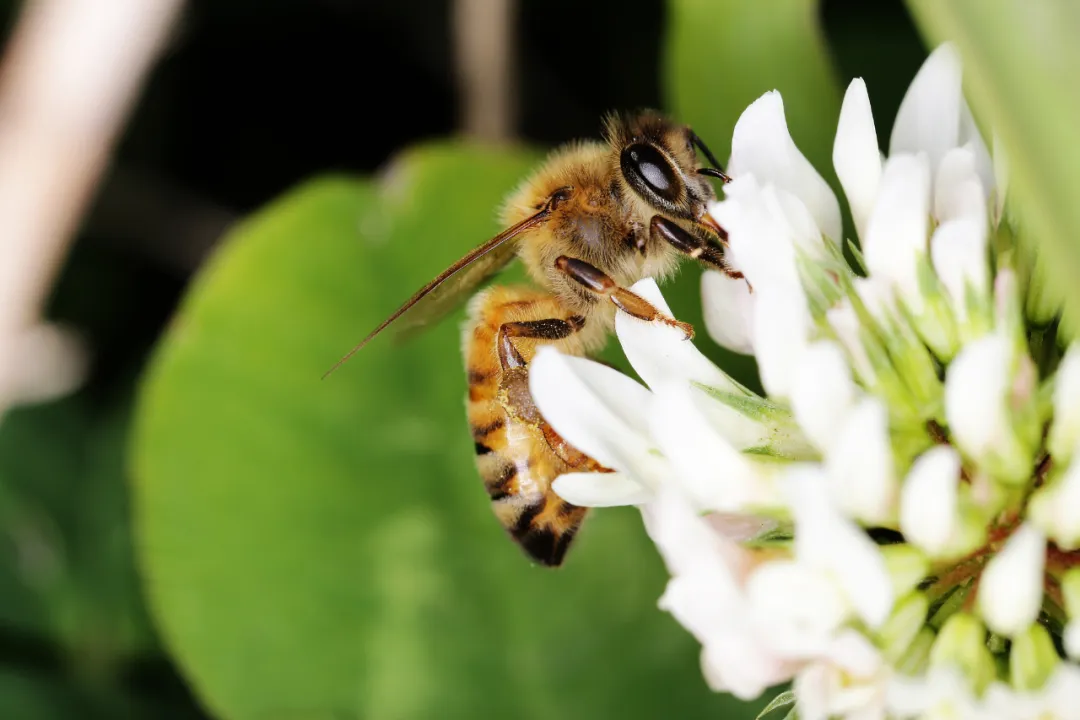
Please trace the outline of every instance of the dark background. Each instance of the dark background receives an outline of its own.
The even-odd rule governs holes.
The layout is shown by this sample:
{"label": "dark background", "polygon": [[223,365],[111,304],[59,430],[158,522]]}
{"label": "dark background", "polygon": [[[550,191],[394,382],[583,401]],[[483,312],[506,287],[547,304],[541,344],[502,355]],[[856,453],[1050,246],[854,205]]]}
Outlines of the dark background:
{"label": "dark background", "polygon": [[[228,225],[304,179],[329,171],[373,173],[401,148],[417,140],[454,134],[459,111],[448,0],[206,0],[191,3],[170,46],[151,76],[58,284],[51,315],[74,323],[88,335],[96,360],[85,395],[105,401],[137,373],[193,274]],[[540,147],[598,134],[600,117],[608,110],[662,105],[658,66],[665,13],[662,0],[520,0],[517,24],[518,137]],[[19,678],[0,687],[0,695],[46,689],[53,705],[71,713],[41,717],[202,717],[164,651],[140,659],[119,670],[120,687],[107,697],[99,696],[59,641],[7,619],[0,624],[0,673]],[[900,2],[824,1],[823,24],[840,79],[863,75],[874,90],[875,116],[889,122],[926,52]],[[716,83],[738,68],[718,69]],[[15,13],[9,6],[4,26],[10,29]]]}

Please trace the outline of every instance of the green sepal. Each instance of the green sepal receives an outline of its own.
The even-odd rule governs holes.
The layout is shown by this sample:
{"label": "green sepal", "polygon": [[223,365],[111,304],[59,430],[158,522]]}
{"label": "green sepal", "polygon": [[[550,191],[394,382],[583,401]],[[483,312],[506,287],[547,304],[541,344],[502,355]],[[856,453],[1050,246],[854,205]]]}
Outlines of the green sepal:
{"label": "green sepal", "polygon": [[794,692],[789,690],[779,694],[766,705],[756,717],[756,720],[762,720],[765,716],[778,710],[785,709],[789,709],[789,714],[785,715],[785,718],[790,717],[790,712],[794,712],[796,700]]}
{"label": "green sepal", "polygon": [[1060,662],[1052,640],[1046,629],[1038,624],[1032,624],[1027,630],[1013,638],[1010,656],[1010,672],[1012,685],[1019,691],[1035,691],[1042,687]]}

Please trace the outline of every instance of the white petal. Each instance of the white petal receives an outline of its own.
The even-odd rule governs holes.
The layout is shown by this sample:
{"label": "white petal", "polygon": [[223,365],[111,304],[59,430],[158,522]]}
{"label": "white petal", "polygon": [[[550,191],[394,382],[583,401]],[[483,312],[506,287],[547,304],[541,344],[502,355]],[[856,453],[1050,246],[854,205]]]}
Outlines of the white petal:
{"label": "white petal", "polygon": [[925,452],[915,460],[905,480],[901,493],[901,506],[900,527],[906,539],[932,556],[939,556],[946,551],[957,530],[958,519],[958,491],[961,463],[959,454],[951,446],[937,446]]}
{"label": "white petal", "polygon": [[[1036,490],[1030,504],[1030,516],[1044,532],[1050,536],[1062,550],[1071,551],[1080,547],[1080,467],[1080,457],[1073,457],[1064,473],[1052,483]],[[1059,459],[1054,456],[1055,464]]]}
{"label": "white petal", "polygon": [[901,154],[896,154],[886,162],[876,204],[868,223],[863,252],[871,277],[884,280],[894,288],[917,315],[923,306],[917,275],[917,261],[927,250],[930,203],[930,175],[926,157]]}
{"label": "white petal", "polygon": [[754,307],[754,300],[746,280],[733,278],[717,271],[707,271],[702,275],[701,288],[704,317],[706,329],[711,338],[723,347],[736,353],[753,354],[751,330]]}
{"label": "white petal", "polygon": [[935,271],[945,287],[960,319],[967,318],[967,289],[969,285],[978,298],[989,298],[990,287],[987,238],[984,223],[968,218],[946,221],[936,229],[930,241],[931,259]]}
{"label": "white petal", "polygon": [[849,301],[845,299],[840,304],[826,312],[826,320],[837,336],[850,358],[850,364],[858,378],[864,385],[873,386],[876,374],[860,337],[861,324],[857,314]]}
{"label": "white petal", "polygon": [[1008,383],[1009,349],[1007,340],[999,335],[993,335],[968,343],[960,352],[948,369],[945,391],[945,411],[950,430],[961,449],[974,458],[982,458],[1002,444],[1009,430],[1004,399],[1006,395]]}
{"label": "white petal", "polygon": [[825,260],[828,256],[827,247],[822,238],[822,232],[803,201],[783,188],[771,187],[767,191],[774,193],[776,206],[779,210],[778,216],[784,220],[794,248],[811,260]]}
{"label": "white petal", "polygon": [[861,633],[849,629],[841,632],[832,642],[824,658],[808,665],[796,678],[794,688],[800,718],[820,720],[837,717],[847,720],[881,720],[885,717],[884,708],[887,675],[881,672],[882,662],[880,654]]}
{"label": "white petal", "polygon": [[749,611],[740,585],[746,572],[746,551],[734,542],[713,532],[677,491],[669,487],[661,487],[654,501],[642,508],[647,530],[655,542],[673,576],[659,602],[660,608],[667,611],[703,644],[702,669],[709,686],[719,691],[728,691],[742,698],[757,697],[766,687],[790,679],[793,669],[790,664],[770,653],[752,633]]}
{"label": "white petal", "polygon": [[847,361],[840,346],[830,341],[819,341],[811,344],[806,348],[796,371],[792,396],[792,409],[801,428],[815,445],[822,451],[826,451],[836,438],[837,432],[855,400],[856,390]]}
{"label": "white petal", "polygon": [[629,473],[638,481],[661,459],[649,454],[648,423],[646,415],[650,394],[647,389],[615,370],[584,358],[567,356],[550,347],[540,347],[529,370],[530,390],[542,415],[567,442],[607,467]]}
{"label": "white petal", "polygon": [[870,277],[854,277],[851,281],[860,300],[874,319],[883,324],[893,321],[898,315],[895,295],[886,280]]}
{"label": "white petal", "polygon": [[552,485],[553,490],[563,499],[575,505],[583,507],[606,507],[626,505],[638,505],[646,502],[652,498],[653,494],[648,488],[620,473],[567,473],[556,478]]}
{"label": "white petal", "polygon": [[827,654],[829,660],[846,673],[856,678],[865,679],[875,676],[882,667],[882,658],[880,653],[868,639],[858,631],[847,629],[838,634],[831,644]]}
{"label": "white petal", "polygon": [[771,183],[793,194],[803,202],[825,236],[837,241],[841,240],[841,219],[838,201],[829,186],[797,148],[788,132],[782,98],[778,92],[772,91],[763,95],[745,110],[736,124],[732,141],[732,152],[727,171],[734,177],[751,172],[762,184]]}
{"label": "white petal", "polygon": [[966,146],[950,150],[944,157],[936,172],[934,184],[934,215],[940,223],[962,218],[976,221],[986,225],[988,218],[988,213],[984,189],[975,167],[976,162],[973,150]]}
{"label": "white petal", "polygon": [[[617,335],[629,362],[641,378],[651,387],[673,381],[696,382],[727,391],[741,392],[740,387],[703,355],[685,336],[681,330],[659,322],[648,322],[633,317],[620,311],[616,316],[615,326]],[[671,311],[653,278],[646,278],[633,285],[630,289],[670,317]]]}
{"label": "white petal", "polygon": [[924,718],[928,720],[988,720],[992,717],[1005,718],[1011,715],[986,715],[978,709],[978,700],[974,697],[970,683],[953,664],[932,668],[928,674],[915,677],[898,674],[893,677],[889,685],[886,702],[891,717],[902,718]]}
{"label": "white petal", "polygon": [[827,575],[807,565],[790,560],[776,560],[763,564],[749,576],[746,588],[748,602],[764,640],[775,653],[788,657],[808,659],[825,652],[834,633],[847,618],[849,612],[845,597]]}
{"label": "white petal", "polygon": [[1028,628],[1037,618],[1043,600],[1043,576],[1045,560],[1046,542],[1041,532],[1028,524],[1024,524],[1008,539],[1003,549],[989,561],[982,575],[978,590],[977,602],[980,613],[991,630],[1010,638]]}
{"label": "white petal", "polygon": [[698,511],[750,511],[779,504],[779,500],[772,478],[777,467],[775,463],[754,462],[742,454],[724,437],[714,430],[711,422],[700,410],[693,397],[694,390],[688,386],[674,384],[657,390],[650,415],[653,436],[674,470],[675,479]]}
{"label": "white petal", "polygon": [[850,83],[845,95],[837,128],[833,151],[833,161],[837,174],[848,200],[859,237],[865,238],[866,228],[877,194],[882,172],[882,165],[876,130],[865,83],[862,78],[857,78]]}
{"label": "white petal", "polygon": [[1048,438],[1048,448],[1055,462],[1069,462],[1076,446],[1080,444],[1080,343],[1074,343],[1069,346],[1057,371],[1054,382],[1053,401],[1054,415]]}
{"label": "white petal", "polygon": [[876,546],[862,530],[839,512],[832,502],[821,472],[818,468],[808,465],[793,467],[785,480],[796,528],[796,559],[832,572],[847,596],[855,613],[871,627],[879,627],[888,616],[894,600],[892,585],[884,560]]}
{"label": "white petal", "polygon": [[962,107],[961,64],[959,53],[952,44],[942,44],[927,58],[911,84],[900,106],[893,127],[890,143],[890,155],[924,152],[928,155],[931,167],[936,168],[948,150],[958,146]]}
{"label": "white petal", "polygon": [[769,687],[788,681],[793,673],[795,664],[766,652],[758,639],[744,629],[734,628],[719,642],[708,643],[702,650],[701,662],[703,675],[710,688],[717,692],[727,692],[742,700],[756,699]]}
{"label": "white petal", "polygon": [[872,396],[862,399],[847,416],[838,430],[838,436],[826,458],[827,473],[835,501],[849,515],[871,525],[884,524],[892,520],[896,513],[897,482],[888,429],[887,409],[880,399]]}
{"label": "white petal", "polygon": [[[1028,697],[1032,702],[1025,709],[1024,715],[1014,714],[1013,717],[1048,718],[1075,720],[1080,717],[1080,711],[1077,706],[1076,698],[1080,696],[1080,668],[1070,663],[1059,663],[1041,688],[1031,693]],[[1068,626],[1065,631],[1068,636]]]}
{"label": "white petal", "polygon": [[1072,619],[1066,624],[1062,639],[1067,656],[1074,661],[1080,660],[1080,619]]}
{"label": "white petal", "polygon": [[958,145],[969,149],[975,154],[975,169],[980,179],[984,194],[984,198],[989,199],[997,185],[997,169],[985,142],[979,131],[967,102],[962,100],[961,106],[960,123],[958,138]]}
{"label": "white petal", "polygon": [[724,566],[722,559],[710,558],[717,565],[709,567],[695,559],[692,569],[675,571],[658,603],[660,609],[667,611],[702,644],[717,643],[730,633],[729,623],[722,613],[739,614],[742,610],[740,590],[735,579]]}
{"label": "white petal", "polygon": [[[681,383],[688,385],[695,383],[739,397],[750,397],[752,393],[736,383],[697,350],[693,343],[685,340],[681,332],[659,323],[646,322],[620,312],[616,317],[616,331],[628,359],[636,372],[653,388]],[[712,400],[698,404],[713,427],[739,450],[767,445],[777,446],[797,457],[806,453],[805,441],[797,433],[783,432],[774,425],[761,423],[727,405]],[[647,278],[635,284],[632,290],[668,314],[669,309],[654,281]],[[696,390],[697,396],[705,397],[701,390]]]}
{"label": "white petal", "polygon": [[755,290],[774,285],[796,286],[800,283],[796,264],[795,239],[774,185],[761,185],[753,174],[744,174],[724,186],[726,200],[710,205],[710,214],[727,230],[729,243],[726,256],[744,275]]}
{"label": "white petal", "polygon": [[772,398],[787,399],[793,390],[795,375],[800,363],[802,351],[808,340],[811,323],[807,302],[801,288],[786,288],[778,286],[754,291],[757,296],[753,330],[755,347],[762,384]]}
{"label": "white petal", "polygon": [[646,531],[656,545],[672,576],[719,573],[723,576],[709,581],[721,583],[715,589],[724,603],[734,603],[739,600],[741,579],[745,572],[746,551],[730,538],[715,532],[674,485],[666,483],[658,488],[652,501],[640,508]]}

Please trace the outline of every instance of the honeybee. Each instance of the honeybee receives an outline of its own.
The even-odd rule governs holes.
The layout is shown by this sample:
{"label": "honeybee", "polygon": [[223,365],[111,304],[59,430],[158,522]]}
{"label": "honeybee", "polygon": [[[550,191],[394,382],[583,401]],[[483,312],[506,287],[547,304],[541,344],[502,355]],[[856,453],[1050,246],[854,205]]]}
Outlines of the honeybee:
{"label": "honeybee", "polygon": [[[563,500],[550,489],[555,478],[566,472],[607,470],[563,440],[538,412],[528,388],[529,365],[539,345],[553,345],[565,354],[587,356],[600,350],[613,328],[616,309],[644,320],[672,324],[691,338],[693,327],[662,314],[654,305],[626,288],[644,277],[664,278],[673,271],[681,256],[688,256],[712,268],[740,278],[723,260],[726,234],[707,212],[707,203],[716,197],[710,179],[729,180],[708,148],[690,128],[651,110],[631,115],[612,114],[605,121],[604,142],[582,141],[557,149],[508,197],[501,216],[506,230],[467,254],[416,293],[330,369],[330,373],[392,324],[407,333],[452,311],[485,281],[516,257],[522,260],[537,288],[493,286],[476,294],[468,305],[468,319],[463,328],[463,348],[468,382],[467,415],[475,445],[476,463],[498,520],[534,561],[547,566],[559,566],[588,511]],[[712,166],[698,164],[699,149]]]}

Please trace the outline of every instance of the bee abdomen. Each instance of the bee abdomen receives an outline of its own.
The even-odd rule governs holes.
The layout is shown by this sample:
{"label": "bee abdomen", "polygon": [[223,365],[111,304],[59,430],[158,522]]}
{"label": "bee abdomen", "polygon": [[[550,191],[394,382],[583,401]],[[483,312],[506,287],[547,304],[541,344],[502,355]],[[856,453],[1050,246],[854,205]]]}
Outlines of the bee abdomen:
{"label": "bee abdomen", "polygon": [[517,480],[519,469],[515,463],[508,463],[492,469],[497,471],[491,474],[482,472],[482,476],[484,476],[485,486],[492,502],[497,502],[511,498],[519,493],[519,486]]}
{"label": "bee abdomen", "polygon": [[[531,290],[495,288],[478,296],[472,305],[470,321],[465,330],[465,351],[469,388],[467,405],[478,470],[497,518],[514,540],[534,561],[547,566],[559,566],[588,511],[565,502],[551,489],[554,479],[567,471],[591,469],[592,460],[568,448],[537,413],[527,389],[526,369],[520,367],[504,372],[496,345],[500,327],[506,323],[567,319],[570,315],[551,295]],[[523,361],[530,363],[536,347],[524,341],[517,346]]]}
{"label": "bee abdomen", "polygon": [[510,533],[526,552],[536,561],[547,566],[557,566],[561,564],[572,540],[580,527],[587,513],[585,508],[575,506],[562,500],[552,493],[524,507],[513,525],[508,528]]}

